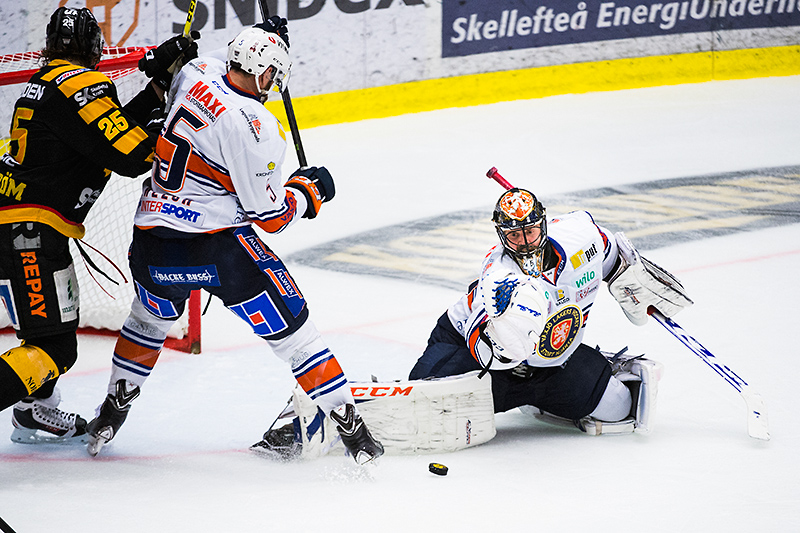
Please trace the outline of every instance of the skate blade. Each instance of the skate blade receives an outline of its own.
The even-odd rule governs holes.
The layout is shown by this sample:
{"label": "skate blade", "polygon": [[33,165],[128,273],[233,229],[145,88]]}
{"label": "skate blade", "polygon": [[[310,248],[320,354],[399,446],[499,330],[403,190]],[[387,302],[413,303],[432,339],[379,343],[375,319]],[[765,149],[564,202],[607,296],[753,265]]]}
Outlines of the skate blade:
{"label": "skate blade", "polygon": [[113,431],[111,427],[105,427],[94,435],[89,435],[87,449],[88,454],[93,457],[97,456],[101,450],[113,437]]}
{"label": "skate blade", "polygon": [[287,450],[281,449],[280,451],[255,444],[248,449],[258,456],[272,460],[282,462],[292,462],[298,460],[301,456],[301,451]]}
{"label": "skate blade", "polygon": [[87,444],[90,437],[86,434],[68,437],[51,435],[41,431],[18,427],[14,427],[10,439],[14,442],[25,444],[49,444],[72,445],[78,445]]}
{"label": "skate blade", "polygon": [[[354,458],[355,461],[359,466],[376,465],[379,463],[379,458],[384,454],[376,455],[371,455],[364,451],[359,451]],[[350,455],[349,451],[346,455]]]}

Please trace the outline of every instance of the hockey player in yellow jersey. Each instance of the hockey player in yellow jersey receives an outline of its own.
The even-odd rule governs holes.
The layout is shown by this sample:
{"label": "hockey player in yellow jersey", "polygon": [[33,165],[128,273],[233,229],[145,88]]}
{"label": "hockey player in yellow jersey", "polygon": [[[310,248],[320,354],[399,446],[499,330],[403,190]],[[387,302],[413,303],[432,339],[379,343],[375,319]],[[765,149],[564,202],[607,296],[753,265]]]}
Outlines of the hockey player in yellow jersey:
{"label": "hockey player in yellow jersey", "polygon": [[0,169],[6,187],[0,197],[0,297],[23,345],[9,349],[0,355],[0,410],[14,405],[12,440],[25,443],[62,441],[85,437],[85,420],[76,414],[60,411],[56,381],[76,362],[79,306],[77,281],[68,245],[70,238],[81,238],[84,233],[83,221],[113,172],[132,178],[150,171],[160,122],[152,132],[146,126],[150,118],[156,118],[163,109],[164,91],[172,77],[167,68],[180,57],[187,61],[196,55],[196,44],[186,37],[173,37],[148,54],[139,65],[152,79],[127,105],[121,105],[113,81],[95,68],[101,58],[103,43],[100,27],[89,9],[59,8],[53,13],[46,29],[46,44],[42,52],[45,64],[31,77],[15,106],[10,132],[10,151],[1,158]]}

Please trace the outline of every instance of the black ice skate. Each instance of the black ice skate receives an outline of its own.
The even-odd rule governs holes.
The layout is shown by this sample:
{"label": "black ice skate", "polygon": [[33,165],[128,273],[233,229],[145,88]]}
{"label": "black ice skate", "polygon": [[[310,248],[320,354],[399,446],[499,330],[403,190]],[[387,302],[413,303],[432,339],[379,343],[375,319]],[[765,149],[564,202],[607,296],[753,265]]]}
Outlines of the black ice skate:
{"label": "black ice skate", "polygon": [[56,388],[54,392],[49,398],[42,399],[29,396],[14,405],[12,417],[12,422],[14,429],[11,435],[11,441],[28,444],[55,443],[55,444],[72,443],[79,444],[87,442],[86,425],[86,420],[74,413],[67,413],[57,408],[60,401],[60,393]]}
{"label": "black ice skate", "polygon": [[381,443],[373,438],[361,417],[356,411],[354,404],[346,404],[331,411],[330,415],[332,420],[337,423],[337,429],[346,448],[349,453],[359,465],[368,463],[383,455],[384,449]]}
{"label": "black ice skate", "polygon": [[104,401],[96,418],[87,425],[86,430],[89,435],[87,450],[91,456],[96,456],[105,445],[114,438],[127,417],[131,403],[140,393],[139,387],[120,379],[116,384],[116,393],[108,395]]}
{"label": "black ice skate", "polygon": [[275,459],[286,461],[294,460],[300,457],[302,453],[302,444],[300,440],[299,429],[299,420],[295,418],[295,421],[276,429],[269,429],[264,435],[262,440],[250,447],[251,451]]}

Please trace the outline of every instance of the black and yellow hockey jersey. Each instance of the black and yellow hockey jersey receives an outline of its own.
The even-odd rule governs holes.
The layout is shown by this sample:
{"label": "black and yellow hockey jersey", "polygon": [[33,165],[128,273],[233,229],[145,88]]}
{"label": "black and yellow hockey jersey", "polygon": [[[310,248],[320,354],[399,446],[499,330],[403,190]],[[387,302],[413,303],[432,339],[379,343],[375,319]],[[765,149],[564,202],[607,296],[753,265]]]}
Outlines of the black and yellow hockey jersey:
{"label": "black and yellow hockey jersey", "polygon": [[123,108],[120,104],[115,86],[105,74],[61,60],[54,60],[43,67],[30,79],[16,103],[10,130],[10,146],[0,165],[0,224],[27,221],[47,223],[66,236],[80,238],[84,232],[82,223],[113,172],[132,177],[147,173],[151,168],[157,135],[146,131],[142,126],[152,110],[162,104],[150,84]]}

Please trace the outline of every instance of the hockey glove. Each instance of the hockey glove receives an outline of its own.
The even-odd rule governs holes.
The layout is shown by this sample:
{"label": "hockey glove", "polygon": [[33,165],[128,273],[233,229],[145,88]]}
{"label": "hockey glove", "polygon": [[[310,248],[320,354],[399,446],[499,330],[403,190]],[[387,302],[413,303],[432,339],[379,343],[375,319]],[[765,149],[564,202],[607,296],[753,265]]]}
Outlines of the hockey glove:
{"label": "hockey glove", "polygon": [[482,278],[479,283],[479,289],[488,318],[483,334],[492,350],[493,356],[501,366],[493,365],[494,370],[511,369],[536,353],[540,335],[546,322],[548,308],[545,292],[539,281],[531,277],[497,271],[492,271]]}
{"label": "hockey glove", "polygon": [[149,50],[138,62],[138,68],[151,78],[154,83],[165,92],[169,90],[175,68],[173,65],[182,65],[197,57],[197,45],[196,40],[200,38],[200,32],[192,31],[189,37],[181,35],[172,37],[154,49]]}
{"label": "hockey glove", "polygon": [[145,130],[150,133],[155,135],[159,135],[164,125],[165,120],[167,116],[165,112],[165,105],[154,108],[149,115],[145,126]]}
{"label": "hockey glove", "polygon": [[331,200],[335,194],[335,188],[332,176],[325,167],[310,167],[297,170],[285,185],[302,193],[305,197],[307,201],[307,209],[301,217],[311,219],[316,217],[323,203]]}
{"label": "hockey glove", "polygon": [[285,18],[275,15],[263,22],[255,25],[254,27],[261,29],[269,33],[278,34],[288,47],[289,45],[289,41],[287,23],[289,22]]}

